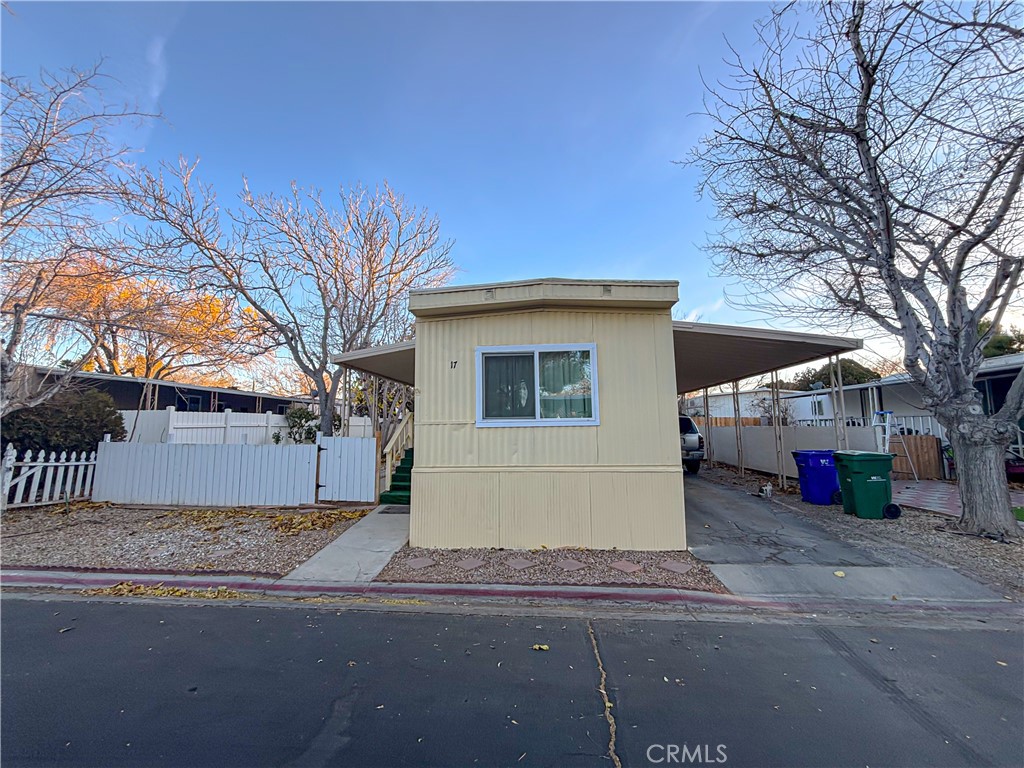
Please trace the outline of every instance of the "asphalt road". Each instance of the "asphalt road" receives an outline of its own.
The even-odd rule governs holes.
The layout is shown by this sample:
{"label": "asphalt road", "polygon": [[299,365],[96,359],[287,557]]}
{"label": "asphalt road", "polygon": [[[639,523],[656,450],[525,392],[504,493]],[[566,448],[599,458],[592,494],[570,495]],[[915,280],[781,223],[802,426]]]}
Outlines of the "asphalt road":
{"label": "asphalt road", "polygon": [[[295,608],[35,600],[5,597],[2,604],[2,697],[0,757],[4,766],[610,766],[608,709],[615,726],[615,752],[623,766],[724,763],[730,766],[1019,766],[1023,764],[1022,633],[1001,629],[937,629],[740,622],[533,618]],[[599,691],[602,668],[606,674],[607,706]]]}

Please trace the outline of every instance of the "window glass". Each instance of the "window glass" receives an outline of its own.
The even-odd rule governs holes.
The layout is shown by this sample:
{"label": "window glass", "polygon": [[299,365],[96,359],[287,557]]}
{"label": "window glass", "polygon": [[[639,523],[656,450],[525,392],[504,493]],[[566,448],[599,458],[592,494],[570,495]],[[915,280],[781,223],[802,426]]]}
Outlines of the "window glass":
{"label": "window glass", "polygon": [[546,419],[593,419],[591,362],[589,350],[539,352],[540,378],[540,417]]}
{"label": "window glass", "polygon": [[534,357],[532,353],[526,354],[497,354],[483,356],[484,378],[483,384],[484,396],[483,416],[487,419],[536,419],[535,406],[535,388]]}

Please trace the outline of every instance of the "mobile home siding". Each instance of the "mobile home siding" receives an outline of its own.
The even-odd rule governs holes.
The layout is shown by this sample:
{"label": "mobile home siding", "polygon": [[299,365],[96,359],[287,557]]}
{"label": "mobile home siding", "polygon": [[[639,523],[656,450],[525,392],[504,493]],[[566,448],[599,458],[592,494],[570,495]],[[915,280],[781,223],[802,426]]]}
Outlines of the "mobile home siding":
{"label": "mobile home siding", "polygon": [[[521,548],[571,546],[630,549],[685,549],[682,477],[677,426],[671,317],[668,310],[541,309],[445,318],[417,319],[416,426],[410,542],[415,546]],[[600,425],[594,426],[480,428],[476,427],[476,348],[482,346],[563,343],[596,343]]]}

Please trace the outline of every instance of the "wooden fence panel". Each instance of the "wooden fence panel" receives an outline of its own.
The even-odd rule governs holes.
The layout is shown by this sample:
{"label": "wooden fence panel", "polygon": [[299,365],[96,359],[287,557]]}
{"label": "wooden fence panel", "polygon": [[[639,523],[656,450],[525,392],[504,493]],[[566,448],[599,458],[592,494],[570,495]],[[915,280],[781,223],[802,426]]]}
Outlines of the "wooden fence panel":
{"label": "wooden fence panel", "polygon": [[943,468],[940,439],[931,435],[893,435],[890,441],[890,453],[896,454],[893,465],[893,479],[913,479],[912,470],[907,458],[908,454],[915,468],[919,479],[943,479]]}
{"label": "wooden fence panel", "polygon": [[320,500],[372,502],[376,501],[377,441],[375,437],[331,437],[321,439],[320,469],[319,474],[321,486],[320,493]]}
{"label": "wooden fence panel", "polygon": [[[735,417],[730,416],[726,417],[722,416],[711,416],[710,421],[712,427],[735,427]],[[761,426],[762,422],[760,417],[740,417],[740,426]],[[696,417],[692,417],[694,422],[701,428],[706,427],[706,418],[701,415]]]}
{"label": "wooden fence panel", "polygon": [[230,445],[101,443],[95,469],[93,500],[132,504],[217,507],[228,506],[293,506],[314,503],[316,487],[316,445]]}

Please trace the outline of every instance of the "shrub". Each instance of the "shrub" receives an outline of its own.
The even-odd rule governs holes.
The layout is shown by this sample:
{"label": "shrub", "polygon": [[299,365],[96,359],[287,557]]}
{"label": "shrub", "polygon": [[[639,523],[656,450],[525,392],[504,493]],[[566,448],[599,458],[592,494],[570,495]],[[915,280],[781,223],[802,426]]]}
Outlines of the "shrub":
{"label": "shrub", "polygon": [[310,409],[299,406],[292,406],[285,414],[288,426],[288,436],[296,444],[309,443],[315,440],[319,419]]}
{"label": "shrub", "polygon": [[11,442],[20,453],[26,450],[52,452],[92,452],[109,432],[113,441],[125,440],[126,435],[123,420],[110,395],[92,389],[80,391],[63,391],[44,403],[33,408],[19,410],[4,418],[0,432],[3,450]]}

